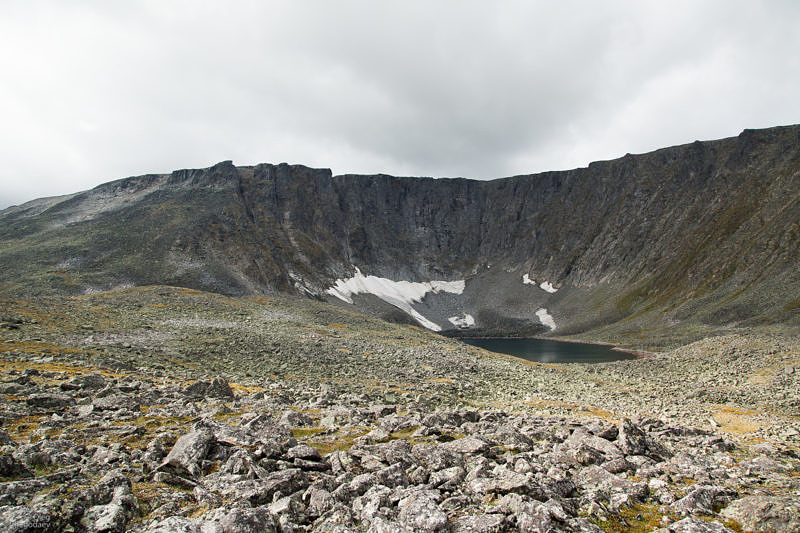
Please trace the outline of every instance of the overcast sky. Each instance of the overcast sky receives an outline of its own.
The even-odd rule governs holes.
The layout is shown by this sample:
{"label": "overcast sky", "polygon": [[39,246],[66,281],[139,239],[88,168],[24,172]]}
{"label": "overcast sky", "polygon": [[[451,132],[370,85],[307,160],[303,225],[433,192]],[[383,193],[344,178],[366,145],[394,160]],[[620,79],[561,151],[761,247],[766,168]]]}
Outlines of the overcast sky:
{"label": "overcast sky", "polygon": [[796,1],[504,1],[218,1],[0,1],[0,208],[38,197],[76,192],[119,177],[208,165],[231,158],[237,165],[285,162],[332,168],[333,172],[485,178],[585,166],[590,162],[682,143],[737,135],[743,129],[800,123],[800,2]]}

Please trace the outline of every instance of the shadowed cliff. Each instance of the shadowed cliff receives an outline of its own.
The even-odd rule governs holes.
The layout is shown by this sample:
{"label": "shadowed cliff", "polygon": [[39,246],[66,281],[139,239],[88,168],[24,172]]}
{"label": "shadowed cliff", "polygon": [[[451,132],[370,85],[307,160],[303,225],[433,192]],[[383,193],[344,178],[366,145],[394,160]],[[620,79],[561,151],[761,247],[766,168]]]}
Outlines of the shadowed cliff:
{"label": "shadowed cliff", "polygon": [[[592,164],[586,168],[485,181],[352,175],[332,176],[329,170],[282,164],[239,168],[226,161],[209,168],[122,179],[67,197],[38,200],[0,211],[0,282],[6,292],[24,294],[64,291],[76,294],[128,285],[169,284],[240,295],[285,291],[331,299],[325,292],[339,278],[349,278],[358,266],[363,273],[393,280],[466,280],[466,289],[459,295],[430,294],[414,307],[446,329],[458,330],[446,317],[469,312],[477,321],[468,333],[525,334],[548,332],[534,312],[546,307],[558,326],[554,333],[564,335],[593,330],[595,338],[634,338],[679,327],[701,333],[707,328],[781,325],[796,329],[800,320],[800,126],[744,131],[739,137],[679,146]],[[356,304],[381,316],[397,318],[397,310],[374,297],[360,296]],[[553,293],[521,281],[524,275],[559,289]]]}

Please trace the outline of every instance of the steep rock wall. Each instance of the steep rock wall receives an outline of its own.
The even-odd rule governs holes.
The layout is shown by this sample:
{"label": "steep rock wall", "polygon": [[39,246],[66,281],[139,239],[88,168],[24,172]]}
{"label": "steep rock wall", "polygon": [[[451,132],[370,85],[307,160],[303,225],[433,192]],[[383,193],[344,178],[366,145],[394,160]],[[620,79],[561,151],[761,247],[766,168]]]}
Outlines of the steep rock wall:
{"label": "steep rock wall", "polygon": [[[476,318],[475,329],[491,333],[547,332],[535,313],[546,306],[564,334],[643,317],[663,325],[681,319],[713,324],[797,322],[800,251],[800,126],[745,131],[735,138],[689,144],[592,164],[586,168],[485,181],[352,175],[332,176],[329,170],[282,164],[239,168],[226,161],[210,168],[123,179],[62,199],[39,200],[0,212],[0,279],[6,289],[28,291],[55,289],[76,292],[133,284],[165,283],[235,294],[293,291],[321,298],[336,279],[352,276],[355,270],[396,281],[466,280],[466,290],[459,297],[430,295],[417,308],[442,326],[457,329],[447,318],[467,312]],[[555,294],[521,281],[523,274],[561,289]],[[359,305],[389,316],[381,302],[367,299]]]}

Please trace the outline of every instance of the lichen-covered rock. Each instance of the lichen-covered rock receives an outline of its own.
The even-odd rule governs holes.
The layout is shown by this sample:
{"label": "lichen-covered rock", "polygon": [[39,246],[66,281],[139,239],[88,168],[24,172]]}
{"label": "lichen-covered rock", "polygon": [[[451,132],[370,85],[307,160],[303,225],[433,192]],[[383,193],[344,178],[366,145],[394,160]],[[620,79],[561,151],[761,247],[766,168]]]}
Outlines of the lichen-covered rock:
{"label": "lichen-covered rock", "polygon": [[59,387],[65,391],[71,391],[90,392],[99,390],[104,388],[107,383],[106,378],[100,373],[94,372],[74,377],[60,384]]}
{"label": "lichen-covered rock", "polygon": [[0,506],[0,531],[7,533],[53,533],[61,531],[61,521],[47,508],[42,506],[34,507],[21,505],[17,506]]}
{"label": "lichen-covered rock", "polygon": [[180,474],[187,474],[194,477],[199,477],[201,474],[200,462],[204,459],[210,448],[214,440],[213,433],[206,428],[193,429],[190,433],[181,436],[177,441],[159,468],[162,469],[171,468]]}
{"label": "lichen-covered rock", "polygon": [[86,511],[81,520],[81,524],[88,532],[95,533],[121,533],[125,531],[125,527],[128,522],[129,518],[128,514],[122,505],[115,503],[109,503],[109,504],[93,506]]}
{"label": "lichen-covered rock", "polygon": [[675,502],[671,507],[675,511],[680,514],[695,514],[700,513],[708,515],[713,515],[717,509],[730,502],[732,498],[737,494],[732,490],[717,486],[700,485],[695,487],[684,497]]}
{"label": "lichen-covered rock", "polygon": [[314,461],[322,460],[319,452],[316,448],[304,444],[300,444],[287,450],[286,454],[289,459],[304,459]]}
{"label": "lichen-covered rock", "polygon": [[734,533],[734,530],[728,528],[718,522],[699,519],[692,517],[688,517],[671,524],[666,528],[658,530],[655,533]]}
{"label": "lichen-covered rock", "polygon": [[138,411],[140,406],[138,399],[131,395],[119,392],[119,393],[110,394],[99,398],[95,398],[92,402],[92,406],[96,409],[101,410],[112,410],[127,409],[131,411]]}
{"label": "lichen-covered rock", "polygon": [[195,519],[178,516],[171,516],[159,521],[146,529],[146,533],[224,533],[222,526],[218,523],[201,519]]}
{"label": "lichen-covered rock", "polygon": [[308,487],[308,479],[301,469],[291,468],[270,473],[261,478],[252,480],[244,480],[232,483],[221,482],[215,487],[223,497],[246,501],[255,506],[263,505],[271,503],[275,494],[288,495]]}
{"label": "lichen-covered rock", "polygon": [[75,400],[70,396],[62,394],[45,392],[33,394],[26,398],[26,403],[31,406],[51,410],[64,408],[75,404]]}
{"label": "lichen-covered rock", "polygon": [[205,396],[211,398],[221,399],[225,400],[234,398],[234,394],[228,382],[222,378],[217,377],[213,379],[205,391]]}
{"label": "lichen-covered rock", "polygon": [[221,519],[219,523],[221,527],[221,533],[277,533],[281,531],[280,526],[276,518],[267,508],[262,506],[254,508],[234,508]]}
{"label": "lichen-covered rock", "polygon": [[505,523],[506,519],[505,515],[499,514],[485,514],[476,516],[465,516],[457,518],[454,523],[452,531],[455,533],[499,533],[506,530]]}
{"label": "lichen-covered rock", "polygon": [[723,517],[738,522],[746,531],[786,533],[800,531],[800,500],[794,497],[786,496],[752,495],[734,501],[720,512]]}
{"label": "lichen-covered rock", "polygon": [[398,504],[399,511],[398,516],[398,522],[405,527],[413,531],[444,531],[448,525],[447,515],[442,511],[436,503],[426,491],[415,492],[401,500]]}
{"label": "lichen-covered rock", "polygon": [[455,466],[459,466],[464,462],[461,454],[447,448],[430,444],[415,444],[412,449],[412,454],[416,462],[429,470],[434,471]]}
{"label": "lichen-covered rock", "polygon": [[0,457],[0,477],[5,478],[27,478],[33,476],[33,472],[30,471],[23,462],[16,458],[11,454],[2,454]]}
{"label": "lichen-covered rock", "polygon": [[479,436],[469,436],[464,438],[454,440],[450,442],[439,445],[443,448],[461,454],[482,454],[488,451],[491,447],[491,443]]}
{"label": "lichen-covered rock", "polygon": [[626,418],[619,426],[619,432],[617,442],[618,447],[622,450],[625,455],[634,456],[648,456],[658,460],[667,459],[673,455],[669,450],[660,443],[649,437],[641,428],[634,424],[631,420]]}

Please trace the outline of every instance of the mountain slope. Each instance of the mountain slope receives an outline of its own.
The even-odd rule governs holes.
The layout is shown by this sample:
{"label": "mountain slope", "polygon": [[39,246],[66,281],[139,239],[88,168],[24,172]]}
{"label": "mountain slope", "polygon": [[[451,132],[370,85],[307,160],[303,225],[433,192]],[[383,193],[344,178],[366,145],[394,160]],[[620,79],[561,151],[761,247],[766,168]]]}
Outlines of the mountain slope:
{"label": "mountain slope", "polygon": [[[550,332],[541,312],[553,317],[559,336],[593,330],[595,338],[637,338],[644,331],[666,331],[677,326],[698,331],[734,325],[766,327],[770,324],[800,327],[800,125],[747,131],[735,138],[689,144],[592,164],[586,168],[485,181],[352,175],[332,176],[329,170],[282,164],[239,168],[226,161],[209,168],[122,179],[67,197],[38,200],[0,212],[0,282],[5,291],[27,293],[62,291],[76,294],[126,285],[169,284],[235,294],[293,291],[338,301],[327,292],[340,279],[349,279],[357,272],[393,281],[465,280],[463,292],[429,292],[409,306],[443,329],[458,330],[472,316],[470,333],[525,334]],[[363,293],[349,298],[358,306],[394,320],[402,314],[391,301]]]}

